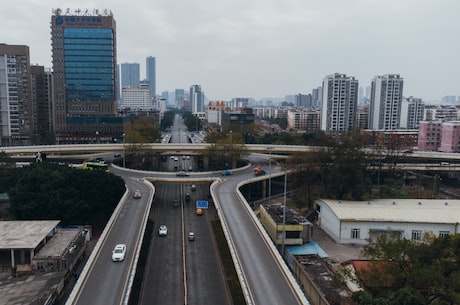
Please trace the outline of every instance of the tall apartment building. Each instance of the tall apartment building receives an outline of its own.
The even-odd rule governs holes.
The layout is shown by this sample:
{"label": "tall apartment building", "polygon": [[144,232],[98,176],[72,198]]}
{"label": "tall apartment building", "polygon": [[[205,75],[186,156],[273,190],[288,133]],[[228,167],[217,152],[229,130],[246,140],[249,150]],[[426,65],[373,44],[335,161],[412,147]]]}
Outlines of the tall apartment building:
{"label": "tall apartment building", "polygon": [[350,77],[345,74],[336,73],[328,76],[323,79],[323,83],[321,123],[321,129],[327,133],[331,133],[351,131],[355,129],[356,119],[357,100],[358,90],[358,81],[354,77]]}
{"label": "tall apartment building", "polygon": [[441,143],[438,149],[439,151],[452,153],[453,152],[460,152],[460,121],[450,121],[448,122],[443,122],[442,127]]}
{"label": "tall apartment building", "polygon": [[403,78],[396,74],[386,74],[388,75],[377,76],[372,80],[371,89],[369,115],[369,129],[374,130],[394,130],[399,128],[401,111],[401,107],[403,88]]}
{"label": "tall apartment building", "polygon": [[0,44],[0,146],[30,145],[33,133],[33,112],[32,89],[30,69],[30,64],[29,47],[24,45],[14,45]]}
{"label": "tall apartment building", "polygon": [[296,110],[292,109],[288,111],[288,119],[287,117],[288,125],[288,129],[299,131],[315,131],[319,129],[321,115],[319,111],[313,110]]}
{"label": "tall apartment building", "polygon": [[435,121],[424,121],[420,122],[418,140],[418,150],[424,151],[428,150],[433,151],[437,151],[441,144],[442,132],[442,120],[437,120]]}
{"label": "tall apartment building", "polygon": [[51,33],[53,60],[54,86],[54,123],[56,136],[59,143],[82,143],[93,141],[96,134],[100,142],[121,139],[123,132],[123,118],[117,116],[118,109],[117,100],[118,86],[117,82],[116,43],[116,23],[111,12],[107,10],[102,11],[96,10],[83,12],[79,8],[73,12],[67,10],[64,14],[60,9],[55,9],[51,18]]}
{"label": "tall apartment building", "polygon": [[205,92],[201,91],[201,86],[199,85],[193,85],[190,87],[189,106],[189,110],[193,113],[199,112],[203,112],[204,110],[204,93]]}
{"label": "tall apartment building", "polygon": [[420,121],[424,120],[423,119],[425,105],[421,98],[415,98],[411,96],[402,100],[401,106],[400,125],[399,123],[400,128],[409,129],[418,129]]}
{"label": "tall apartment building", "polygon": [[458,114],[457,109],[455,105],[428,105],[424,107],[424,111],[423,120],[429,121],[432,120],[440,120],[445,122],[448,121],[454,121],[458,120]]}
{"label": "tall apartment building", "polygon": [[150,84],[151,94],[154,99],[156,96],[156,58],[151,56],[150,56],[146,58],[146,79],[148,80]]}

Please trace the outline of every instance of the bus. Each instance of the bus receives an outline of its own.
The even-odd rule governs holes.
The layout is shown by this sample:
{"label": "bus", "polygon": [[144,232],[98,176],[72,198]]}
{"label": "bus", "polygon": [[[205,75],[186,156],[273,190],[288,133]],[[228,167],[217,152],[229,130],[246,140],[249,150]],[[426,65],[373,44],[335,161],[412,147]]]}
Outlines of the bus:
{"label": "bus", "polygon": [[83,169],[88,170],[100,171],[109,172],[108,167],[109,166],[105,161],[93,160],[92,161],[88,161],[83,163]]}

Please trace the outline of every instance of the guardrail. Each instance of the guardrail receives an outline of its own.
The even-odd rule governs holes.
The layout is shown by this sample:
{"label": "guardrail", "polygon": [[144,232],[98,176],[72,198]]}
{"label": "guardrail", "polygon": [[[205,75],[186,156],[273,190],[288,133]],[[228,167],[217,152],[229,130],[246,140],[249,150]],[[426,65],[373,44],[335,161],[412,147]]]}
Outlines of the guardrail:
{"label": "guardrail", "polygon": [[87,262],[84,267],[79,277],[77,282],[71,292],[65,304],[67,305],[71,305],[75,303],[77,297],[80,295],[83,285],[86,281],[90,272],[94,265],[95,259],[99,254],[103,244],[105,243],[107,235],[112,228],[115,221],[118,217],[129,194],[128,188],[125,184],[126,190],[125,192],[111,216],[108,222],[89,257]]}

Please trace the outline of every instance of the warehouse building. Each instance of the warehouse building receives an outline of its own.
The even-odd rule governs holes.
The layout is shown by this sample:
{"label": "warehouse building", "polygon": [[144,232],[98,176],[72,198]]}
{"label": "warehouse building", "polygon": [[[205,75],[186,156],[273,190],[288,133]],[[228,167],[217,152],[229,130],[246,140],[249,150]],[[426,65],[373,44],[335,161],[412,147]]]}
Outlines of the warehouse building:
{"label": "warehouse building", "polygon": [[460,200],[440,199],[381,199],[369,201],[352,201],[321,199],[315,202],[316,216],[317,225],[321,228],[333,239],[338,243],[345,244],[367,244],[369,239],[377,238],[379,234],[392,233],[398,234],[400,238],[415,240],[421,240],[426,233],[431,233],[437,236],[446,236],[452,234],[460,233]]}

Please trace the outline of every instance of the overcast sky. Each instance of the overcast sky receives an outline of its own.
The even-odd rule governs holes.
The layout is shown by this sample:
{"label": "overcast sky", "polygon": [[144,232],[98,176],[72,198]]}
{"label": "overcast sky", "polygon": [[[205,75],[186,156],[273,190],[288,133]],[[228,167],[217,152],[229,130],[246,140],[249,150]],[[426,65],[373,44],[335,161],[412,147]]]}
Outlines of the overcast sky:
{"label": "overcast sky", "polygon": [[459,69],[460,57],[460,27],[459,23],[460,1],[456,0],[181,0],[97,0],[89,1],[22,0],[18,1],[2,1],[0,12],[1,43],[27,45],[30,49],[31,63],[51,67],[50,24],[52,9],[111,9],[117,24],[118,63],[135,62],[141,64],[141,79],[145,78],[145,57],[156,56],[157,72],[157,94],[179,88],[187,89],[194,84],[199,84],[210,100],[228,100],[234,97],[282,97],[286,95],[311,93],[311,89],[319,86],[326,75],[340,73],[355,77],[363,87],[369,86],[374,75],[399,74],[404,78],[404,96],[414,96],[428,101],[438,101],[445,95],[460,95]]}

